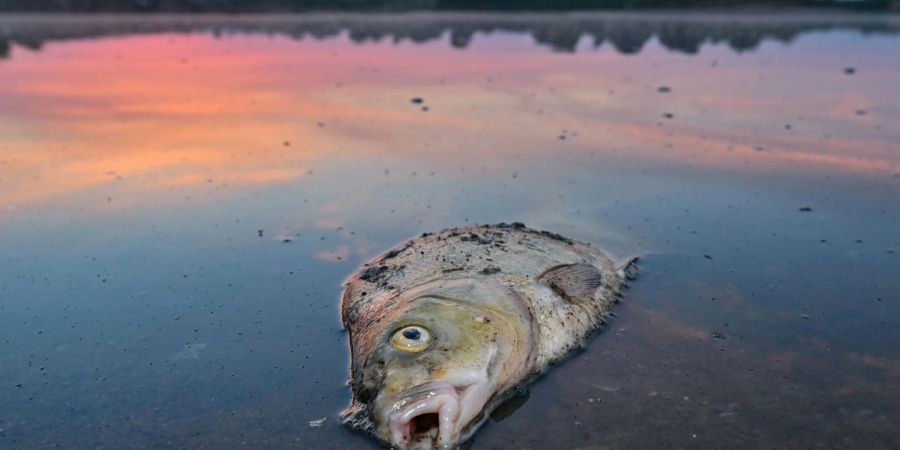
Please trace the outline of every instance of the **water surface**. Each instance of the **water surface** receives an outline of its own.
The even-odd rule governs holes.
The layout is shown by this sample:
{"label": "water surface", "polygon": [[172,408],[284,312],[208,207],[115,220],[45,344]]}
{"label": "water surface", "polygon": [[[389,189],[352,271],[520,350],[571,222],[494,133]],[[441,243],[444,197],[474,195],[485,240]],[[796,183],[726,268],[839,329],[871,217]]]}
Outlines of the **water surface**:
{"label": "water surface", "polygon": [[608,330],[533,386],[524,407],[476,433],[472,449],[553,448],[897,448],[900,440],[900,134],[900,24],[892,16],[565,15],[495,16],[475,15],[216,17],[0,17],[0,332],[0,448],[377,448],[375,441],[340,427],[336,414],[348,404],[346,339],[337,314],[340,282],[357,265],[399,241],[421,233],[464,224],[519,221],[597,244],[618,256],[641,255],[641,271]]}

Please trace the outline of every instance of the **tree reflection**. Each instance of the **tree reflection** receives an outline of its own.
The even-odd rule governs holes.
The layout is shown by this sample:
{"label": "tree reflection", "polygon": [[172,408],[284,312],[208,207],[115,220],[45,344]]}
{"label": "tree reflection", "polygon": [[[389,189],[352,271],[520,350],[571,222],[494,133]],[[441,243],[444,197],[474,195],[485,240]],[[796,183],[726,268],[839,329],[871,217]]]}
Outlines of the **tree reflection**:
{"label": "tree reflection", "polygon": [[267,17],[125,16],[96,19],[60,16],[34,16],[24,20],[0,17],[0,58],[9,56],[11,43],[38,51],[45,41],[133,34],[210,32],[217,36],[239,33],[263,33],[289,36],[295,39],[327,39],[346,33],[350,40],[357,43],[389,41],[423,43],[449,38],[451,47],[463,49],[469,46],[476,35],[503,32],[529,35],[537,44],[556,52],[574,52],[585,37],[596,48],[607,42],[621,54],[638,54],[651,39],[656,38],[665,49],[686,54],[696,54],[704,44],[724,43],[735,52],[751,51],[767,39],[787,43],[804,33],[834,30],[848,30],[866,33],[897,33],[900,23],[890,17],[862,16],[841,17],[820,15],[802,16],[722,16],[698,14],[673,15],[643,14],[533,14],[521,15],[431,13],[419,15],[367,15],[317,14]]}

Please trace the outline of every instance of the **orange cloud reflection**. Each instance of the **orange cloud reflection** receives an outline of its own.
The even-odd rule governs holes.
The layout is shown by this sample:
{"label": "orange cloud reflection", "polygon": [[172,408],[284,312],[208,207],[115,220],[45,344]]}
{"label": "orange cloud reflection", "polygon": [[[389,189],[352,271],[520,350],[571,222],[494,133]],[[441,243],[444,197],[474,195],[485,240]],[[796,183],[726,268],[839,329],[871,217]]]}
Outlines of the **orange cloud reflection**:
{"label": "orange cloud reflection", "polygon": [[[136,197],[167,189],[197,186],[284,183],[302,177],[310,166],[343,155],[400,157],[447,165],[477,159],[483,166],[507,166],[511,158],[541,159],[558,157],[560,131],[568,132],[570,150],[611,154],[619,149],[640,163],[748,170],[827,168],[831,170],[881,174],[898,172],[898,159],[888,127],[897,111],[877,105],[900,103],[897,92],[876,91],[889,80],[849,85],[847,79],[786,67],[783,73],[812,80],[808,85],[796,81],[757,83],[753,61],[732,59],[727,77],[697,74],[696,61],[680,55],[628,57],[610,51],[555,54],[514,39],[454,50],[439,42],[420,45],[354,44],[344,38],[316,41],[250,35],[221,38],[206,34],[181,35],[161,34],[51,43],[39,52],[16,51],[0,64],[0,181],[0,207],[28,206],[111,185]],[[666,64],[667,85],[676,86],[671,94],[658,94],[655,64]],[[320,226],[337,226],[341,220],[329,217]],[[796,132],[782,129],[786,121],[796,122]],[[409,98],[425,96],[425,104],[412,104]],[[663,112],[676,112],[672,119],[660,118]],[[870,77],[888,77],[891,73],[875,72]],[[862,107],[878,113],[857,114]]]}

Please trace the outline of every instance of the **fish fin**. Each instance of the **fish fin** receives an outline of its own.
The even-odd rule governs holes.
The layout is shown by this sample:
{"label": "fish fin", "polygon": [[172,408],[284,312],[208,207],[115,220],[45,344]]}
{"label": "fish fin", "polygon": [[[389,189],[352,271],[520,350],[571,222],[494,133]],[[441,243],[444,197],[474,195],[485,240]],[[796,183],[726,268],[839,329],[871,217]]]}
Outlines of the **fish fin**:
{"label": "fish fin", "polygon": [[597,289],[603,282],[602,275],[599,269],[589,264],[578,263],[554,266],[538,276],[537,280],[544,283],[568,303],[575,303],[592,300]]}
{"label": "fish fin", "polygon": [[527,402],[530,396],[530,392],[527,390],[514,389],[511,393],[508,394],[509,397],[501,401],[490,413],[490,418],[495,422],[500,422],[510,416]]}
{"label": "fish fin", "polygon": [[341,416],[342,422],[352,428],[361,430],[365,432],[369,432],[373,429],[373,425],[368,413],[368,409],[365,405],[354,400],[352,405],[341,412]]}
{"label": "fish fin", "polygon": [[617,273],[621,276],[623,280],[629,281],[635,279],[637,275],[638,271],[637,262],[640,258],[637,256],[633,256],[628,258],[616,267]]}

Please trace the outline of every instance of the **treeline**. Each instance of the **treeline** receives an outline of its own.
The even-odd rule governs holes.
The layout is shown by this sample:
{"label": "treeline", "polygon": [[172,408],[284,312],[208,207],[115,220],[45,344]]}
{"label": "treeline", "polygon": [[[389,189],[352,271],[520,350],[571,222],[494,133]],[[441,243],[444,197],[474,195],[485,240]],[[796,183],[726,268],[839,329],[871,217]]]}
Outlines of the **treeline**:
{"label": "treeline", "polygon": [[0,11],[33,12],[228,12],[239,13],[262,12],[343,11],[353,10],[374,11],[453,10],[464,11],[526,11],[658,9],[714,8],[836,8],[871,10],[900,10],[900,0],[784,0],[778,1],[756,0],[747,1],[735,0],[492,0],[485,1],[465,0],[223,0],[0,0]]}

